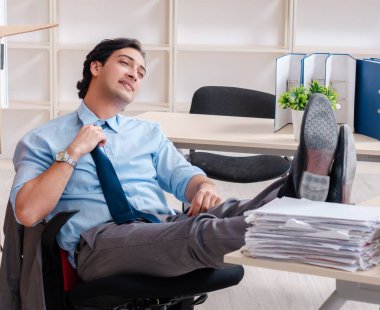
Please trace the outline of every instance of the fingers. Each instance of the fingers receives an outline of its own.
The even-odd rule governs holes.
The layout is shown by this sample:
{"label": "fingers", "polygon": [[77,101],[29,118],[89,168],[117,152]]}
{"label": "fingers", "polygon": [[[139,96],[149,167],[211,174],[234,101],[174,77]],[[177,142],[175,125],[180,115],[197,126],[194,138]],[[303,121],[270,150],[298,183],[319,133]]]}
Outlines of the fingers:
{"label": "fingers", "polygon": [[217,192],[213,190],[199,190],[194,197],[191,203],[191,205],[189,209],[188,216],[195,216],[201,213],[206,212],[210,208],[217,206],[223,201]]}
{"label": "fingers", "polygon": [[218,196],[215,201],[214,205],[215,207],[220,205],[222,202],[222,198],[219,196]]}
{"label": "fingers", "polygon": [[104,134],[103,129],[99,126],[89,125],[94,127],[94,129],[98,131],[98,138],[100,139],[98,143],[98,146],[101,147],[105,145],[107,140],[107,136]]}
{"label": "fingers", "polygon": [[192,201],[190,209],[188,213],[189,216],[193,216],[203,212],[206,212],[207,210],[211,205],[210,206],[211,201],[210,197],[205,197],[201,195],[196,195]]}
{"label": "fingers", "polygon": [[70,155],[78,158],[92,151],[97,145],[104,146],[107,140],[107,136],[103,132],[102,128],[98,126],[90,125],[86,125],[81,128],[76,137],[67,149],[70,150]]}

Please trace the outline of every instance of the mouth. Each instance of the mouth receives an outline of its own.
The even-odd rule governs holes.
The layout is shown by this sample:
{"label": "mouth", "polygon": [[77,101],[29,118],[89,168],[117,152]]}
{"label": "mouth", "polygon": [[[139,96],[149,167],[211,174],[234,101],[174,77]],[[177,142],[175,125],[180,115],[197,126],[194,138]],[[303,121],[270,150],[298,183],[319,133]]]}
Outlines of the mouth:
{"label": "mouth", "polygon": [[119,82],[126,88],[131,91],[134,92],[134,87],[132,83],[130,81],[126,80],[120,80]]}

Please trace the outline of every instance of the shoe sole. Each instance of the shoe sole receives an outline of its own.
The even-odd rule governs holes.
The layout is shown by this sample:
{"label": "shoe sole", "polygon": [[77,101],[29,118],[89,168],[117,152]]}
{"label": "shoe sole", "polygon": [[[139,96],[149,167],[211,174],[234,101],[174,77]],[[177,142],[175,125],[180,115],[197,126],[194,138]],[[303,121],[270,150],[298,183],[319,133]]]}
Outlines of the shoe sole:
{"label": "shoe sole", "polygon": [[327,98],[322,95],[316,94],[311,97],[307,106],[302,124],[301,141],[305,150],[306,158],[306,165],[305,170],[302,174],[298,192],[301,198],[319,201],[325,201],[328,195],[330,179],[329,173],[337,145],[338,137],[336,121],[330,104]]}

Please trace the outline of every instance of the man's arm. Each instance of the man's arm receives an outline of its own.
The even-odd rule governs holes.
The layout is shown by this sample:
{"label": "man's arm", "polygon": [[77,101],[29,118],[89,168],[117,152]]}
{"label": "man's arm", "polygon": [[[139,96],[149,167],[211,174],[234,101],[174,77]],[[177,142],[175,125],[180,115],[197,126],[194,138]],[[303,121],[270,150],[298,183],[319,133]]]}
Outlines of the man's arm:
{"label": "man's arm", "polygon": [[210,179],[203,175],[197,175],[192,177],[187,185],[185,195],[188,201],[191,201],[191,205],[188,214],[190,216],[194,216],[200,213],[205,212],[210,208],[219,205],[222,201],[222,199],[218,193],[216,186]]}
{"label": "man's arm", "polygon": [[[74,168],[69,164],[62,162],[54,162],[47,170],[35,178],[25,183],[16,195],[15,208],[16,218],[25,226],[30,227],[47,216],[56,206],[73,172]],[[79,160],[80,157],[88,153],[95,148],[99,143],[100,147],[106,143],[106,136],[102,131],[101,127],[91,125],[87,125],[82,127],[75,139],[66,149],[70,155],[75,160]]]}

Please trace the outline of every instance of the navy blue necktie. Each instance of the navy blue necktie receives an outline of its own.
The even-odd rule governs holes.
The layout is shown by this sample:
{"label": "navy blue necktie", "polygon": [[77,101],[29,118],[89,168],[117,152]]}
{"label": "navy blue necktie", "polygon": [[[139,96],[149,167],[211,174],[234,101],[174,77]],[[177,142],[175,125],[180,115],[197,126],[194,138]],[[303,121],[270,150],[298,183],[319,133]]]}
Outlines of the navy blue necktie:
{"label": "navy blue necktie", "polygon": [[[154,223],[159,223],[160,221],[155,215],[139,211],[132,206],[127,200],[120,182],[112,164],[104,152],[97,146],[91,153],[93,159],[95,163],[98,177],[109,209],[112,217],[118,225],[129,222],[132,222],[137,219],[142,219]],[[106,127],[108,125],[104,124],[102,128]]]}

